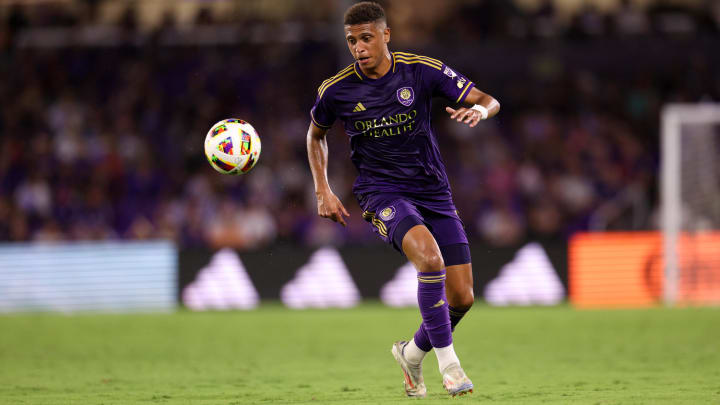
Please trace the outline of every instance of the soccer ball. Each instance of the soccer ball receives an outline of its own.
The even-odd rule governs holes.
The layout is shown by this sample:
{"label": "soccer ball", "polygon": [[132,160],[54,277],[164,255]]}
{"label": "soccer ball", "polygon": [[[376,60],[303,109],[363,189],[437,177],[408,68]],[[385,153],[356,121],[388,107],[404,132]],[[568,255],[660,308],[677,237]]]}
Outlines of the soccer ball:
{"label": "soccer ball", "polygon": [[238,175],[244,174],[251,170],[258,161],[261,151],[261,141],[255,129],[248,123],[240,119],[231,118],[220,121],[213,125],[206,135],[204,146],[204,151],[210,165],[217,171],[223,174]]}

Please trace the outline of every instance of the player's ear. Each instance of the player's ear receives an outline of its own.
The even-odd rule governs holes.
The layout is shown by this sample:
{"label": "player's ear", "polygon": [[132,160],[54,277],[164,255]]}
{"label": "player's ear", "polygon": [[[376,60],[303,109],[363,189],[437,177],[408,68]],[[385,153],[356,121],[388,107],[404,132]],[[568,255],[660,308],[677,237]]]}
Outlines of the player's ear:
{"label": "player's ear", "polygon": [[391,28],[387,27],[383,30],[383,37],[384,43],[386,43],[390,42],[390,29]]}

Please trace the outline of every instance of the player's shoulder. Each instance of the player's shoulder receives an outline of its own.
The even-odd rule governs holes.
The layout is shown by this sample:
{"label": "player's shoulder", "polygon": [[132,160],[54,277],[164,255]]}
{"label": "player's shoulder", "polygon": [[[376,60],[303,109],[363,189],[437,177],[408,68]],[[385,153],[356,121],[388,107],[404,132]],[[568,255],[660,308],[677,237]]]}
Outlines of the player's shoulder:
{"label": "player's shoulder", "polygon": [[318,97],[321,98],[327,93],[337,89],[338,85],[342,83],[347,81],[351,77],[357,75],[359,76],[356,71],[355,64],[349,65],[332,76],[322,82],[322,83],[318,88]]}
{"label": "player's shoulder", "polygon": [[401,65],[423,67],[429,67],[438,70],[442,70],[443,62],[437,59],[427,56],[421,55],[405,52],[397,51],[392,52],[394,59],[394,63],[397,65]]}

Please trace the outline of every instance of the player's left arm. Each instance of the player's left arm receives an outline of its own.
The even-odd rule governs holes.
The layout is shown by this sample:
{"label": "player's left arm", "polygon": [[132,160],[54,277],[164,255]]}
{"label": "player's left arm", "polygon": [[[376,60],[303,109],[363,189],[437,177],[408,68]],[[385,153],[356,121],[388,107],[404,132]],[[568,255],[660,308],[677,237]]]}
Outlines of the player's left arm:
{"label": "player's left arm", "polygon": [[455,119],[459,122],[463,122],[471,127],[475,127],[480,120],[490,118],[496,115],[500,109],[500,104],[495,98],[481,91],[474,87],[472,87],[463,102],[464,106],[457,109],[446,107],[446,111],[450,114],[450,119]]}

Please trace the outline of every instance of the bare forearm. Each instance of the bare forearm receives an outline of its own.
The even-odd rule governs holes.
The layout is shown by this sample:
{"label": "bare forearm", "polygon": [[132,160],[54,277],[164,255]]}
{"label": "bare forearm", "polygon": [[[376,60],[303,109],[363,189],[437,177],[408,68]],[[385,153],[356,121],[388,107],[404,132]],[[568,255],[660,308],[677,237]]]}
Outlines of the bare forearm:
{"label": "bare forearm", "polygon": [[500,105],[498,101],[493,97],[481,91],[476,88],[472,88],[465,100],[465,104],[469,106],[476,105],[480,105],[488,109],[488,119],[494,116],[500,111]]}
{"label": "bare forearm", "polygon": [[313,178],[316,193],[329,190],[329,185],[327,177],[328,153],[328,149],[324,131],[323,131],[311,124],[307,136],[307,147],[309,164]]}
{"label": "bare forearm", "polygon": [[349,217],[349,214],[338,197],[332,192],[328,183],[327,175],[328,155],[328,149],[325,135],[327,131],[311,124],[307,136],[307,146],[309,163],[313,177],[316,195],[318,203],[318,215],[324,218],[327,218],[346,226],[345,217]]}

